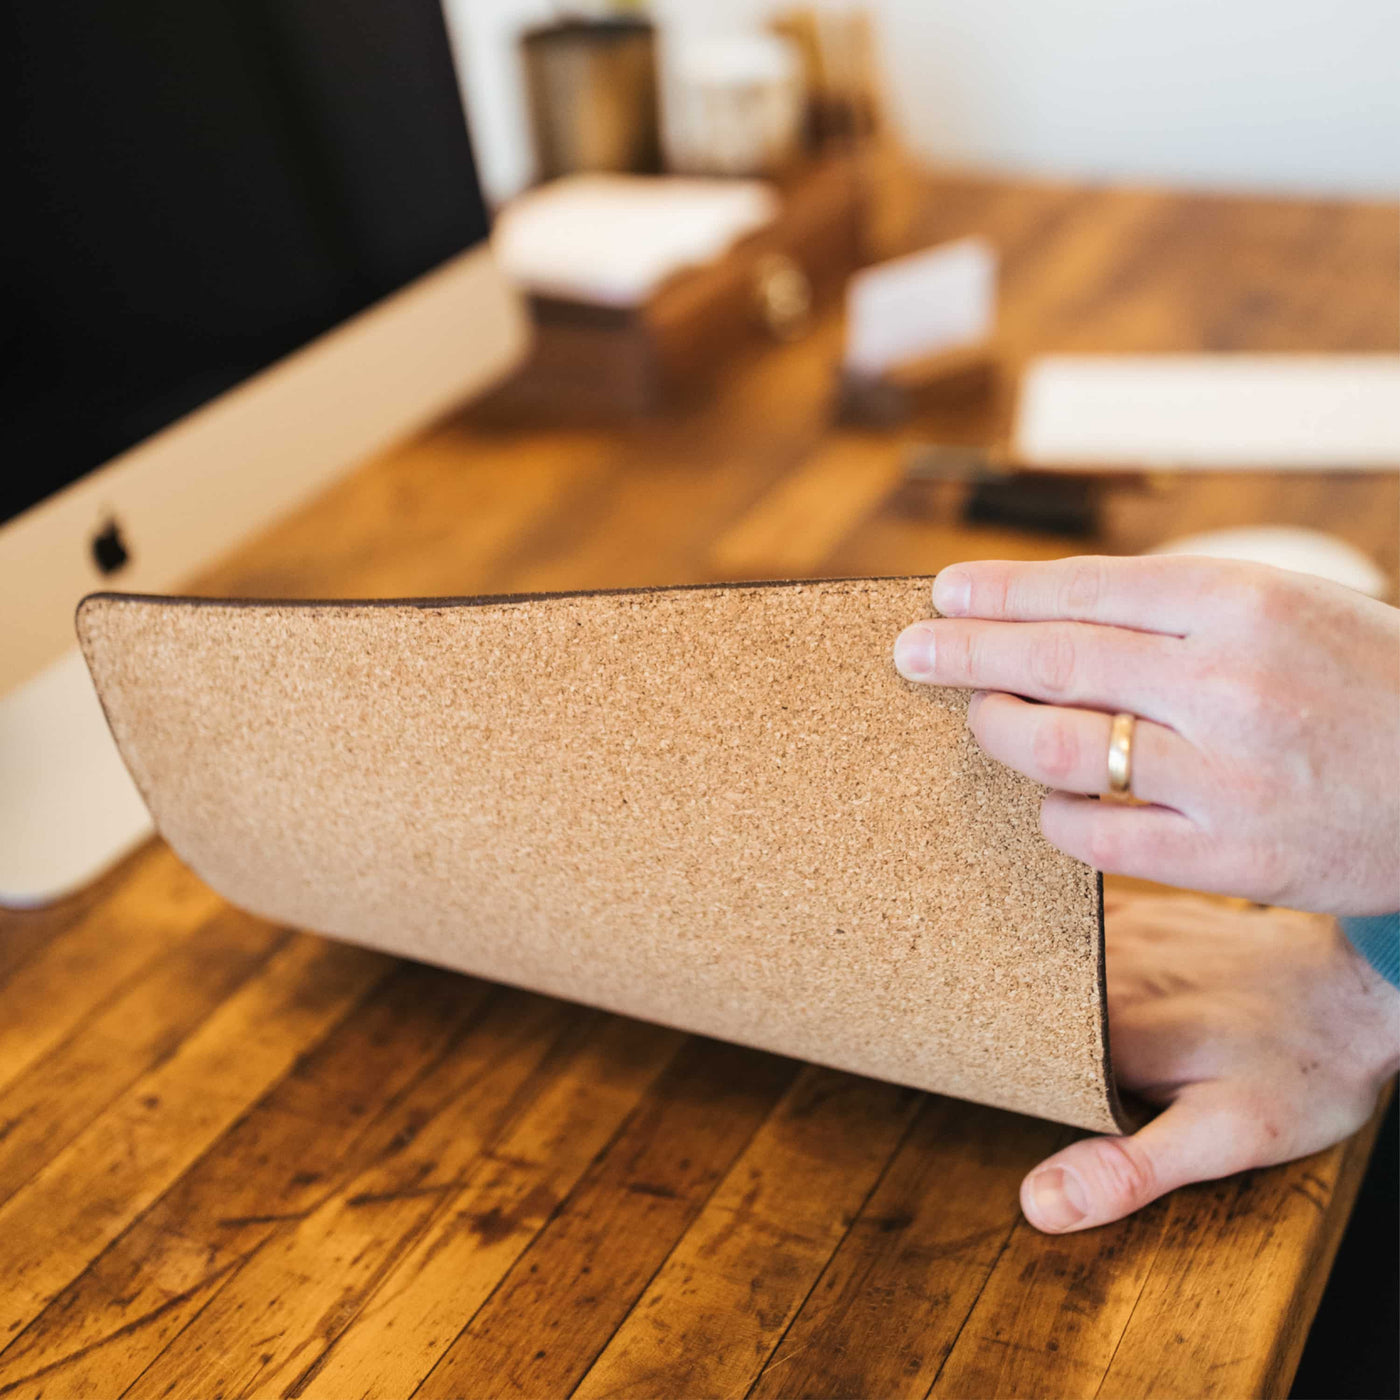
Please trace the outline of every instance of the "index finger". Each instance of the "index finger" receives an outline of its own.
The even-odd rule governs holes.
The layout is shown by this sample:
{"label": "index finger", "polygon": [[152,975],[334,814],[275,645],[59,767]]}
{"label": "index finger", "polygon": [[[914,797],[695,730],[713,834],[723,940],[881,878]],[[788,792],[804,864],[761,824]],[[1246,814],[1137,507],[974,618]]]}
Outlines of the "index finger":
{"label": "index finger", "polygon": [[1120,557],[1088,556],[1044,562],[984,561],[955,564],[941,571],[933,583],[933,606],[945,616],[1018,621],[1069,620],[1095,622],[1184,637],[1199,629],[1222,582],[1219,561],[1177,556]]}

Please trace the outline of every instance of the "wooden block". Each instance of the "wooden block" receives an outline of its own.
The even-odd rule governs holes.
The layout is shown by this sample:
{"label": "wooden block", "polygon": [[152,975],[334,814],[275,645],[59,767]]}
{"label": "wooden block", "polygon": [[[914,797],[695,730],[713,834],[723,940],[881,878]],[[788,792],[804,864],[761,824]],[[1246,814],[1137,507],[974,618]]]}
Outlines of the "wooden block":
{"label": "wooden block", "polygon": [[649,413],[687,398],[711,383],[744,348],[788,337],[802,326],[776,323],[764,289],[775,265],[805,281],[812,306],[829,301],[861,258],[864,189],[855,160],[838,154],[804,163],[782,183],[782,210],[774,223],[751,234],[711,264],[684,270],[666,282],[645,305],[634,308],[589,305],[541,295],[529,298],[536,331],[529,360],[517,374],[475,407],[475,414],[489,420],[540,419],[593,422]]}
{"label": "wooden block", "polygon": [[393,603],[242,603],[94,595],[79,610],[79,633],[116,738],[159,826],[177,852],[225,896],[266,917],[616,1011],[833,1066],[1108,1132],[1124,1126],[1108,1059],[1099,883],[1095,873],[1051,848],[1039,834],[1040,788],[984,756],[965,729],[965,694],[908,685],[893,672],[889,647],[901,627],[930,613],[928,579],[892,579]]}
{"label": "wooden block", "polygon": [[836,391],[836,415],[839,421],[873,427],[899,426],[925,413],[972,405],[989,400],[996,386],[997,364],[989,346],[984,344],[925,357],[877,376],[862,375],[844,368],[838,372]]}

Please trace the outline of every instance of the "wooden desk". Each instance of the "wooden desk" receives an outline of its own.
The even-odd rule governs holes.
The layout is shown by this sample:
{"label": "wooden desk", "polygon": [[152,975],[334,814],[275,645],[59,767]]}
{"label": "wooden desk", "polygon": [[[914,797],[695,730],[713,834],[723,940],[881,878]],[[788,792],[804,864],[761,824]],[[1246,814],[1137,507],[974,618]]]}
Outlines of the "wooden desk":
{"label": "wooden desk", "polygon": [[[1293,1165],[1180,1191],[1118,1226],[1051,1240],[1021,1222],[1015,1192],[1023,1172],[1070,1138],[1067,1129],[704,1041],[273,927],[226,907],[155,843],[92,891],[54,910],[0,920],[0,1396],[522,1397],[1284,1395],[1370,1146],[1368,1135]],[[335,595],[465,593],[659,583],[787,573],[931,572],[960,556],[1063,554],[1072,542],[958,526],[940,503],[898,487],[907,435],[832,431],[825,411],[837,326],[828,320],[809,338],[740,363],[713,401],[625,429],[502,430],[461,418],[362,472],[207,580],[209,591]],[[881,246],[983,231],[1004,250],[1006,363],[1041,349],[1395,349],[1400,222],[1393,208],[1183,197],[945,179],[883,186]],[[1400,496],[1394,476],[1184,477],[1163,492],[1114,497],[1102,547],[1130,551],[1175,531],[1254,520],[1310,522],[1352,537],[1396,575]],[[988,408],[951,414],[935,429],[948,440],[983,441],[1004,427],[1009,393]]]}

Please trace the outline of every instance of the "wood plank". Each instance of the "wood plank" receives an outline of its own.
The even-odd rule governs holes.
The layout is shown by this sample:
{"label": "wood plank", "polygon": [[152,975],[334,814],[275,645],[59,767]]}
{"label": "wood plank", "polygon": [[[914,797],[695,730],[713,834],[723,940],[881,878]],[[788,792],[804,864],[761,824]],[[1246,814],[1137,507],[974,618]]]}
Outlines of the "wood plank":
{"label": "wood plank", "polygon": [[496,1395],[532,1400],[571,1392],[793,1079],[799,1068],[791,1061],[718,1042],[696,1039],[688,1041],[632,1117],[424,1380],[414,1400],[487,1400]]}
{"label": "wood plank", "polygon": [[1156,248],[1159,261],[1141,268],[1134,299],[1172,301],[1200,347],[1213,350],[1350,350],[1393,349],[1400,334],[1400,321],[1393,299],[1356,297],[1355,290],[1364,282],[1377,288],[1393,276],[1400,250],[1400,223],[1393,206],[1287,201],[1240,201],[1201,196],[1178,201],[1172,236]]}
{"label": "wood plank", "polygon": [[485,1152],[463,1189],[449,1201],[340,1335],[330,1338],[285,1394],[323,1400],[369,1397],[379,1400],[411,1395],[468,1320],[490,1295],[672,1059],[685,1039],[680,1033],[622,1017],[604,1017],[560,1064],[550,1083],[495,1146]]}
{"label": "wood plank", "polygon": [[578,1038],[591,1016],[580,1007],[512,990],[501,990],[433,1074],[416,1086],[400,1109],[406,1141],[340,1184],[303,1219],[286,1222],[126,1392],[130,1400],[164,1396],[186,1388],[198,1393],[279,1394],[293,1389],[327,1344],[340,1333],[435,1218],[439,1217],[482,1152],[490,1148],[551,1077],[564,1047]]}
{"label": "wood plank", "polygon": [[33,909],[0,908],[0,989],[16,971],[39,951],[76,924],[101,903],[112,896],[150,857],[160,843],[152,841],[144,844],[104,876],[85,888],[51,905]]}
{"label": "wood plank", "polygon": [[133,982],[58,1047],[0,1093],[0,1203],[11,1196],[138,1077],[172,1054],[180,1043],[215,1007],[249,978],[288,936],[284,931],[225,910],[152,961]]}
{"label": "wood plank", "polygon": [[[1357,1186],[1380,1115],[1375,1116],[1363,1134],[1302,1162],[1181,1189],[1118,1223],[1080,1234],[1048,1237],[1019,1221],[932,1388],[929,1397],[1116,1395],[1120,1397],[1286,1395],[1321,1287]],[[1340,1210],[1329,1219],[1327,1207],[1337,1191]]]}
{"label": "wood plank", "polygon": [[928,1393],[930,1397],[1033,1396],[1047,1400],[1093,1394],[1109,1364],[1141,1294],[1171,1217],[1171,1201],[1158,1201],[1115,1225],[1064,1236],[1044,1236],[1023,1220],[1018,1221]]}
{"label": "wood plank", "polygon": [[1068,1128],[932,1095],[923,1104],[915,1125],[749,1393],[750,1400],[787,1400],[823,1394],[917,1400],[928,1392],[1020,1217],[1017,1192],[1024,1173],[1074,1137]]}
{"label": "wood plank", "polygon": [[264,975],[232,996],[172,1057],[140,1078],[0,1209],[0,1342],[8,1342],[100,1251],[115,1238],[295,1062],[296,1057],[351,1008],[390,964],[384,956],[299,935],[284,947],[268,965]]}
{"label": "wood plank", "polygon": [[712,539],[774,481],[811,452],[828,428],[827,400],[840,328],[837,316],[829,312],[806,339],[746,359],[718,389],[713,401],[659,420],[617,428],[617,452],[599,490],[503,564],[497,588],[506,591],[617,587],[707,581],[713,576],[706,556]]}
{"label": "wood plank", "polygon": [[903,477],[905,444],[886,435],[844,432],[831,435],[809,458],[787,474],[716,539],[708,557],[712,573],[719,579],[754,579],[804,577],[814,575],[846,535],[882,503]]}
{"label": "wood plank", "polygon": [[804,1070],[724,1179],[573,1394],[575,1400],[602,1400],[607,1397],[742,1395],[752,1384],[871,1192],[925,1096],[911,1090],[811,1066]]}
{"label": "wood plank", "polygon": [[502,559],[544,520],[568,508],[572,497],[596,479],[615,450],[611,436],[594,431],[562,429],[519,437],[485,431],[473,433],[450,421],[344,479],[266,535],[201,577],[194,590],[217,595],[304,597],[469,595],[492,589]]}
{"label": "wood plank", "polygon": [[146,867],[171,859],[169,851],[157,837],[142,844],[87,886],[56,902],[39,908],[23,909],[0,908],[0,987],[37,951],[76,925],[118,894],[132,879],[140,879]]}
{"label": "wood plank", "polygon": [[223,902],[177,860],[169,848],[157,843],[104,899],[84,910],[73,924],[13,971],[0,990],[0,1087],[12,1083],[121,991],[177,939],[215,914]]}
{"label": "wood plank", "polygon": [[1185,1189],[1171,1198],[1170,1223],[1157,1250],[1149,1277],[1095,1394],[1107,1400],[1145,1400],[1149,1397],[1178,1397],[1185,1400],[1247,1396],[1286,1397],[1384,1111],[1385,1102],[1363,1130],[1341,1145],[1284,1166]]}
{"label": "wood plank", "polygon": [[[996,343],[1004,365],[1015,371],[1028,353],[1104,348],[1107,335],[1100,321],[1112,307],[1122,280],[1122,267],[1155,241],[1164,222],[1172,216],[1171,200],[1156,192],[1138,190],[1080,191],[1047,233],[1020,243],[1002,270]],[[1124,343],[1121,334],[1112,340],[1112,348],[1124,351],[1138,347],[1135,342]],[[1171,315],[1172,307],[1163,303],[1161,313]]]}
{"label": "wood plank", "polygon": [[[148,1361],[139,1360],[143,1351],[157,1352],[189,1323],[226,1282],[235,1264],[226,1264],[181,1293],[171,1294],[156,1308],[125,1327],[119,1328],[90,1346],[68,1350],[45,1364],[4,1371],[14,1378],[0,1386],[0,1395],[7,1400],[52,1400],[56,1395],[65,1400],[113,1400]],[[16,1341],[20,1344],[28,1335],[27,1331]]]}
{"label": "wood plank", "polygon": [[876,516],[857,526],[826,562],[824,571],[833,575],[857,577],[880,573],[931,575],[950,564],[971,559],[1016,557],[1022,559],[1059,558],[1076,552],[1076,541],[1053,535],[1029,535],[1006,528],[963,525],[957,518],[961,492],[950,501],[932,498],[925,507],[917,498],[938,488],[911,484],[895,494],[897,499]]}
{"label": "wood plank", "polygon": [[411,1141],[416,1109],[402,1104],[406,1092],[437,1069],[497,990],[490,984],[405,962],[310,1051],[146,1212],[101,1254],[0,1355],[0,1395],[103,1399],[126,1388],[279,1228],[311,1213],[343,1179]]}

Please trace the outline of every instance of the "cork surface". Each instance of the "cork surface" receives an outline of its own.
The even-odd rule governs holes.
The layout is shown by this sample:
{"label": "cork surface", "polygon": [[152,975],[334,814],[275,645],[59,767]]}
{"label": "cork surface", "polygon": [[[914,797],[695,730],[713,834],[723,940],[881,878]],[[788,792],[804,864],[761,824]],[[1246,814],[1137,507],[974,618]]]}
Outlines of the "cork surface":
{"label": "cork surface", "polygon": [[236,603],[94,595],[79,609],[78,632],[115,736],[164,836],[187,863],[230,900],[266,917],[582,1002],[869,1075],[1109,1132],[1123,1127],[1108,1065],[1098,878],[1052,848],[1039,835],[1040,788],[982,755],[965,730],[965,695],[908,685],[890,664],[892,637],[929,611],[929,580],[903,578],[404,603]]}

